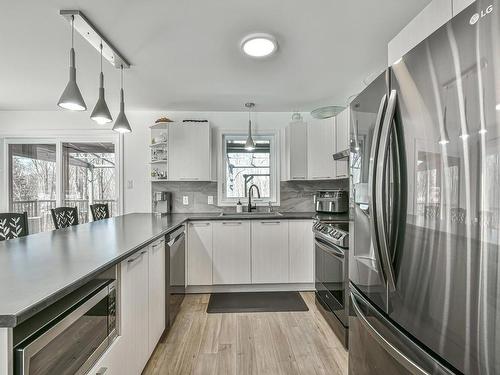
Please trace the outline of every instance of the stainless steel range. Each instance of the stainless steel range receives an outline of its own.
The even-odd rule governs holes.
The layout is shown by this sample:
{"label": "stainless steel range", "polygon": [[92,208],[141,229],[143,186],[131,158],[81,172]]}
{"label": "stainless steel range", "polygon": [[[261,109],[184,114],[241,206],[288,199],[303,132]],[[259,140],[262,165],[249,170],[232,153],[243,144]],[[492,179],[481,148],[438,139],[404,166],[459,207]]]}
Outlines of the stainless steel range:
{"label": "stainless steel range", "polygon": [[319,220],[314,223],[313,228],[315,247],[315,275],[316,303],[331,327],[346,348],[348,347],[348,250],[349,243],[348,224],[344,223],[340,224],[328,221],[323,221]]}

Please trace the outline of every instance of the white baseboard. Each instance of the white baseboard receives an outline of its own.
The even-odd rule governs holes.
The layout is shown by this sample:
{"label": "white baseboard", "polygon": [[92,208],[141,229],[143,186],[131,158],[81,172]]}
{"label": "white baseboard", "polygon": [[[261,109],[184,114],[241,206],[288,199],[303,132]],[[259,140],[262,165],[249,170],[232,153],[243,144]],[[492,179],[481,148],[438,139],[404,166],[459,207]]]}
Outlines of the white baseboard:
{"label": "white baseboard", "polygon": [[254,292],[277,291],[314,291],[315,287],[314,283],[288,283],[284,284],[257,284],[247,285],[249,284],[241,285],[205,285],[207,286],[192,285],[186,287],[186,293],[190,294],[205,293],[230,292]]}

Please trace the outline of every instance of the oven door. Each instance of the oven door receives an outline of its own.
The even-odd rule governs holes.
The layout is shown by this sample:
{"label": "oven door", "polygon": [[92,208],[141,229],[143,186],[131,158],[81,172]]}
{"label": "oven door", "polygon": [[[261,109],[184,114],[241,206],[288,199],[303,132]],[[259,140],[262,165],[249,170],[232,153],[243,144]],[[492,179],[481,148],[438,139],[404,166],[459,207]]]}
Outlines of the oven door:
{"label": "oven door", "polygon": [[348,318],[346,312],[346,292],[347,288],[345,251],[333,244],[328,242],[317,236],[315,238],[315,250],[317,257],[319,253],[321,265],[321,272],[320,274],[322,287],[318,291],[320,296],[330,309],[342,323],[346,328],[348,325]]}
{"label": "oven door", "polygon": [[28,339],[21,343],[14,349],[15,363],[15,375],[22,375],[35,374],[40,375],[57,375],[82,374],[87,372],[94,363],[104,352],[116,335],[115,322],[115,289],[107,286],[92,294],[49,326],[41,329]]}

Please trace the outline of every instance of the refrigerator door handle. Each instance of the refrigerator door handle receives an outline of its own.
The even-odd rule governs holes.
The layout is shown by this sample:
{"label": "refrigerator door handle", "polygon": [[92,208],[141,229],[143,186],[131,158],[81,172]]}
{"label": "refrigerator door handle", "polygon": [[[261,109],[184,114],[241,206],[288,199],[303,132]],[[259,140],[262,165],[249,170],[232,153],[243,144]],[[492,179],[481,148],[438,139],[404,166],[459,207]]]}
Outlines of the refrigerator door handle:
{"label": "refrigerator door handle", "polygon": [[387,169],[387,156],[389,151],[391,130],[394,123],[394,118],[397,101],[397,91],[392,89],[388,102],[383,124],[380,135],[379,153],[377,157],[376,164],[375,195],[375,201],[377,204],[377,208],[375,212],[378,232],[377,234],[384,271],[390,293],[396,291],[395,275],[389,251],[389,242],[387,230],[382,206],[384,201],[383,182]]}
{"label": "refrigerator door handle", "polygon": [[411,374],[416,375],[429,375],[429,373],[423,369],[414,362],[383,337],[383,335],[376,330],[368,320],[362,311],[358,304],[356,295],[351,291],[351,305],[360,322],[367,331],[377,342],[381,347],[385,350],[399,363],[408,370]]}
{"label": "refrigerator door handle", "polygon": [[376,218],[377,207],[376,206],[375,194],[377,165],[377,157],[379,149],[379,143],[382,124],[387,103],[387,95],[384,94],[380,103],[375,124],[372,143],[370,153],[370,158],[368,178],[368,199],[370,211],[368,214],[369,218],[372,245],[374,248],[378,267],[381,271],[382,278],[386,283],[384,268],[381,259],[382,257],[380,251]]}

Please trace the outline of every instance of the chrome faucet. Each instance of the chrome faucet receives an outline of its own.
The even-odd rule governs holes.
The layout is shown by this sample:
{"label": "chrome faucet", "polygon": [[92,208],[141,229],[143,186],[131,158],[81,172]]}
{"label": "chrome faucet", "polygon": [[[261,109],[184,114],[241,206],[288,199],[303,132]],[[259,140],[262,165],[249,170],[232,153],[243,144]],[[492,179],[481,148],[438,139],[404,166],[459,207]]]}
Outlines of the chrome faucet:
{"label": "chrome faucet", "polygon": [[258,198],[260,198],[260,192],[258,186],[254,184],[253,184],[249,187],[248,192],[248,212],[252,212],[252,210],[257,208],[256,205],[252,205],[251,200],[252,194],[252,190],[254,187],[257,191]]}

